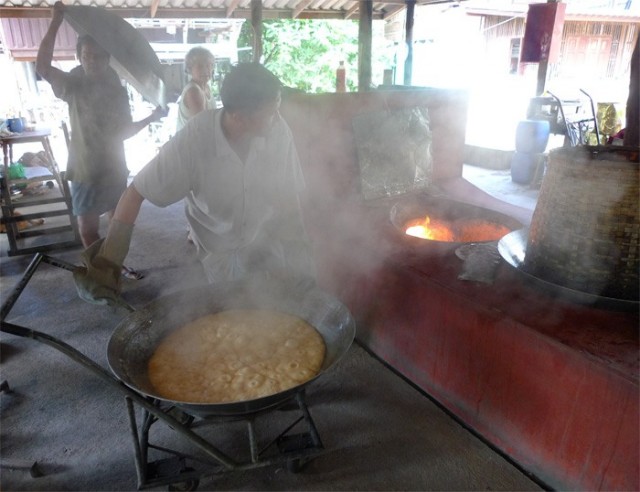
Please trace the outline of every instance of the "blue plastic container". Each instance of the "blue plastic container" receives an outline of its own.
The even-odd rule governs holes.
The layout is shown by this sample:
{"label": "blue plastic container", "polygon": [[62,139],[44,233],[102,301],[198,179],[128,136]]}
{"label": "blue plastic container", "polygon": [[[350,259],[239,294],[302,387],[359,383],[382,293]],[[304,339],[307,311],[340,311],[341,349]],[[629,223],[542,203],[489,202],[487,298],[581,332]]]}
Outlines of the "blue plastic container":
{"label": "blue plastic container", "polygon": [[550,132],[550,126],[548,121],[540,120],[523,120],[518,123],[516,131],[516,151],[522,153],[539,154],[544,152],[548,143]]}
{"label": "blue plastic container", "polygon": [[544,165],[544,158],[543,154],[526,153],[520,152],[515,152],[512,158],[511,167],[511,177],[513,182],[520,184],[530,184],[533,179],[538,167]]}
{"label": "blue plastic container", "polygon": [[22,133],[24,130],[24,119],[22,118],[11,118],[7,120],[7,126],[10,131],[16,133]]}

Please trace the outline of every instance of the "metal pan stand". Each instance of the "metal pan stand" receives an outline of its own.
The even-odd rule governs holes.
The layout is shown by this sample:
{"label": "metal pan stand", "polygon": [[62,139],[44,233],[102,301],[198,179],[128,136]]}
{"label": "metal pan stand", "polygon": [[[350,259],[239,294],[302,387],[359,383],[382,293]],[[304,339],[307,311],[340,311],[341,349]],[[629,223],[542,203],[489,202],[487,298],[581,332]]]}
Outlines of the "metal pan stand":
{"label": "metal pan stand", "polygon": [[[37,253],[14,288],[0,308],[0,331],[24,338],[29,338],[52,347],[91,371],[104,382],[122,393],[125,398],[130,427],[130,434],[133,441],[138,490],[168,485],[170,490],[196,490],[200,479],[225,473],[283,464],[290,472],[296,472],[308,461],[323,452],[324,448],[313,420],[305,402],[303,389],[277,407],[246,415],[198,418],[188,414],[176,407],[142,395],[130,388],[104,368],[68,344],[50,335],[5,321],[14,305],[42,262],[73,272],[77,266],[43,254]],[[249,455],[250,459],[235,459],[222,452],[209,441],[194,431],[199,428],[231,421],[246,421]],[[151,425],[161,420],[171,429],[201,451],[201,457],[153,444],[150,440]],[[255,423],[262,414],[276,411],[288,414],[292,420],[275,438],[260,447]],[[170,457],[150,461],[150,450]],[[140,420],[136,415],[137,406],[142,410]]]}

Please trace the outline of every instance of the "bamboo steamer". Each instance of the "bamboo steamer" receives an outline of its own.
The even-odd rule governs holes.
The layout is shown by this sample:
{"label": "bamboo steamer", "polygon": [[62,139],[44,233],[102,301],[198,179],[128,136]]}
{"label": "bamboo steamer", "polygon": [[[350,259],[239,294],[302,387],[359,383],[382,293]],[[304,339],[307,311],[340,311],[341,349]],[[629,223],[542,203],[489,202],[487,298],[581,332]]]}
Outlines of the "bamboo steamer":
{"label": "bamboo steamer", "polygon": [[603,297],[635,301],[639,300],[639,242],[640,230],[639,207],[640,188],[638,150],[621,147],[576,147],[556,149],[550,152],[547,172],[544,178],[529,232],[523,269],[528,273],[549,282],[571,289]]}

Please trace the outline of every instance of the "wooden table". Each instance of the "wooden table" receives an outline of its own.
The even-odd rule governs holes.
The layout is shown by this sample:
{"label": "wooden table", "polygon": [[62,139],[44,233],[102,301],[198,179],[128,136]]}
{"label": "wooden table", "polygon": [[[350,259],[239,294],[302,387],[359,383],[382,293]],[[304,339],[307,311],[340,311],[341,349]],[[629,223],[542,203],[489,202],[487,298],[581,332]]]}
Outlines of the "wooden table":
{"label": "wooden table", "polygon": [[[3,176],[1,189],[2,201],[2,223],[6,225],[10,256],[48,250],[80,244],[76,220],[72,213],[71,198],[67,182],[59,171],[49,140],[51,133],[49,129],[43,129],[0,137],[3,153]],[[9,169],[14,160],[14,146],[29,143],[40,143],[44,151],[48,175],[38,175],[38,177],[10,179],[9,174]],[[59,196],[32,198],[18,201],[12,198],[12,187],[53,180],[58,183]],[[44,227],[28,231],[21,231],[17,223],[21,221],[65,215],[69,217],[69,224],[61,227],[48,228]],[[51,235],[52,241],[42,242],[38,244],[22,245],[20,240],[44,235]],[[15,209],[32,207],[32,212],[19,214]],[[63,203],[63,208],[56,208],[51,205]]]}
{"label": "wooden table", "polygon": [[2,145],[4,160],[4,164],[5,170],[13,161],[13,146],[16,144],[40,142],[42,145],[47,156],[50,161],[55,162],[49,141],[49,137],[51,133],[49,129],[43,129],[39,130],[14,134],[9,136],[4,136],[0,137]]}

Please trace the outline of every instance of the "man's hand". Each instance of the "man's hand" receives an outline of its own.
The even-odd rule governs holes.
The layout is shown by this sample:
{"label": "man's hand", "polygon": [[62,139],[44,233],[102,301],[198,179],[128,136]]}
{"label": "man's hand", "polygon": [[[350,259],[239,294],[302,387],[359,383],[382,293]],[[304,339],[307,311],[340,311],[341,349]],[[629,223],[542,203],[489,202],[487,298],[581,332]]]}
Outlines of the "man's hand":
{"label": "man's hand", "polygon": [[163,109],[161,106],[157,106],[154,110],[150,116],[151,120],[151,122],[158,121],[162,118],[168,115],[168,110]]}
{"label": "man's hand", "polygon": [[89,303],[104,305],[113,305],[118,302],[121,283],[120,279],[122,266],[108,260],[102,255],[100,251],[104,243],[104,239],[100,239],[87,248],[81,255],[84,266],[76,269],[73,273],[75,283],[80,298]]}
{"label": "man's hand", "polygon": [[129,248],[133,226],[116,220],[112,220],[107,237],[97,241],[87,248],[81,256],[84,266],[77,268],[74,272],[74,279],[79,297],[87,302],[95,304],[123,305],[120,295],[122,266]]}
{"label": "man's hand", "polygon": [[54,22],[61,23],[64,17],[65,7],[64,3],[60,1],[57,1],[54,5],[52,11],[52,21]]}
{"label": "man's hand", "polygon": [[66,74],[62,71],[56,68],[52,67],[53,53],[56,36],[64,18],[65,5],[59,1],[54,4],[52,11],[52,20],[40,44],[36,59],[36,69],[37,73],[50,83],[55,93],[62,87]]}
{"label": "man's hand", "polygon": [[163,117],[167,115],[168,111],[164,110],[161,106],[157,106],[150,115],[143,119],[136,122],[132,122],[128,125],[121,127],[121,137],[126,140],[136,134],[145,127],[151,123],[159,120]]}

